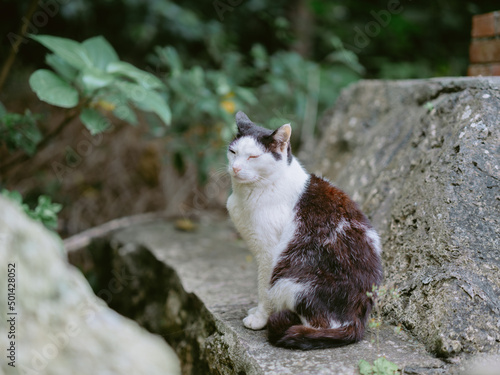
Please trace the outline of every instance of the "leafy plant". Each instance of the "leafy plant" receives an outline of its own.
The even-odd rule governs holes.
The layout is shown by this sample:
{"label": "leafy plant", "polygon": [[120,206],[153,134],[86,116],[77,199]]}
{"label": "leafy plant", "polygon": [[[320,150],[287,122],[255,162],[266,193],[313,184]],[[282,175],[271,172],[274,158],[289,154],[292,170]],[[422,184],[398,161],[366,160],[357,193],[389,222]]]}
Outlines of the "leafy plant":
{"label": "leafy plant", "polygon": [[399,373],[399,367],[394,363],[388,360],[384,357],[380,357],[371,364],[365,360],[361,360],[358,365],[359,369],[360,375],[395,375]]}
{"label": "leafy plant", "polygon": [[33,155],[36,150],[36,146],[42,138],[42,136],[37,126],[37,121],[40,116],[32,114],[28,109],[24,115],[13,113],[8,113],[0,102],[0,141],[5,142],[6,145],[9,151],[14,151],[20,149],[25,151],[29,155]]}
{"label": "leafy plant", "polygon": [[293,122],[295,145],[299,144],[301,139],[309,139],[313,137],[317,116],[330,105],[342,87],[359,78],[357,59],[344,50],[347,59],[340,55],[342,50],[338,44],[333,47],[338,53],[328,57],[323,65],[306,59],[294,52],[279,52],[269,56],[263,45],[257,44],[251,48],[252,60],[245,60],[244,56],[228,47],[221,51],[213,37],[207,41],[207,48],[211,54],[217,68],[209,68],[199,65],[189,66],[178,51],[171,46],[156,49],[156,54],[150,59],[159,68],[167,68],[168,72],[162,76],[172,107],[174,121],[170,129],[153,130],[156,134],[170,137],[169,151],[174,154],[174,163],[181,172],[185,169],[186,159],[193,161],[198,167],[201,182],[206,181],[209,168],[220,161],[226,145],[233,135],[234,129],[234,113],[241,108],[248,111],[254,119],[265,119],[266,124],[274,128],[288,122]]}
{"label": "leafy plant", "polygon": [[53,230],[57,230],[57,213],[62,209],[62,205],[58,203],[53,203],[50,197],[41,194],[38,198],[38,203],[36,207],[32,209],[24,202],[20,193],[16,191],[9,191],[4,189],[0,192],[4,196],[20,205],[26,214],[33,219],[40,222],[49,229]]}
{"label": "leafy plant", "polygon": [[254,45],[251,52],[253,57],[253,67],[256,71],[256,81],[261,83],[255,90],[256,96],[265,99],[251,110],[265,117],[273,128],[290,121],[294,126],[293,139],[295,146],[312,139],[318,117],[332,104],[342,88],[360,78],[360,65],[350,51],[346,51],[340,44],[332,45],[333,51],[321,64],[307,59],[295,52],[282,51],[269,55],[261,45]]}
{"label": "leafy plant", "polygon": [[153,130],[158,135],[165,135],[171,140],[168,145],[169,152],[174,156],[174,162],[178,170],[182,172],[188,159],[195,163],[198,167],[199,179],[202,183],[206,182],[209,170],[219,159],[225,146],[233,135],[234,113],[238,110],[257,103],[257,99],[251,90],[241,85],[241,72],[243,68],[238,54],[227,54],[220,69],[205,69],[197,65],[190,67],[186,67],[175,48],[168,46],[156,50],[155,62],[159,67],[168,69],[163,78],[169,98],[174,105],[172,107],[174,120],[171,127],[162,131]]}
{"label": "leafy plant", "polygon": [[164,94],[164,85],[157,77],[126,62],[121,61],[112,46],[101,36],[93,37],[80,43],[70,39],[46,35],[31,35],[31,38],[48,48],[53,53],[46,56],[46,63],[54,70],[40,69],[32,74],[29,80],[30,86],[40,99],[50,104],[64,108],[77,108],[82,122],[92,134],[97,134],[107,129],[110,125],[106,115],[109,113],[133,125],[137,124],[137,118],[133,110],[134,107],[149,112],[155,113],[165,125],[171,123],[171,113]]}

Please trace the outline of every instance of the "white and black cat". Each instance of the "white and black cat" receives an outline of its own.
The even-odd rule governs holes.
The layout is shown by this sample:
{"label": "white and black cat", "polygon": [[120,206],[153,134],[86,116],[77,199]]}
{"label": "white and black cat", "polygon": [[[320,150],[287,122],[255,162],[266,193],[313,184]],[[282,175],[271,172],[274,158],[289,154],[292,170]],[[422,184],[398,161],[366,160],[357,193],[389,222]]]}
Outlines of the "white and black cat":
{"label": "white and black cat", "polygon": [[267,324],[269,341],[276,346],[306,350],[339,346],[361,340],[373,303],[366,293],[381,282],[382,272],[380,257],[381,250],[379,236],[359,208],[346,194],[323,179],[307,173],[292,154],[290,143],[291,128],[288,123],[273,131],[257,126],[242,112],[237,112],[236,117],[238,132],[228,149],[229,171],[231,176],[233,192],[226,203],[231,219],[258,261],[258,306],[250,310],[243,322],[245,327],[256,330],[263,329]]}

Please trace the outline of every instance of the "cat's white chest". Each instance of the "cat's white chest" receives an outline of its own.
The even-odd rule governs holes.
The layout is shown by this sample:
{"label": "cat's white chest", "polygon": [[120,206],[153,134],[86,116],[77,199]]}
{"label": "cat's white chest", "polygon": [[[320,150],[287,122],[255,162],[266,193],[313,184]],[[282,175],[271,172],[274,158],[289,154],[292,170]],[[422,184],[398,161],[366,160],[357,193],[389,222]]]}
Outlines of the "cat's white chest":
{"label": "cat's white chest", "polygon": [[283,233],[293,220],[293,210],[294,204],[291,202],[287,202],[271,192],[264,192],[260,194],[249,194],[249,195],[234,193],[230,196],[227,203],[227,207],[233,222],[252,252],[258,255],[264,252],[270,252],[280,242]]}
{"label": "cat's white chest", "polygon": [[276,258],[288,243],[294,233],[295,223],[295,208],[300,196],[304,190],[309,177],[297,161],[293,159],[290,165],[286,166],[281,171],[277,170],[271,182],[268,178],[265,182],[259,181],[254,184],[240,184],[233,180],[233,192],[226,203],[232,221],[252,252],[256,255],[271,255],[271,257],[263,257],[270,261]]}

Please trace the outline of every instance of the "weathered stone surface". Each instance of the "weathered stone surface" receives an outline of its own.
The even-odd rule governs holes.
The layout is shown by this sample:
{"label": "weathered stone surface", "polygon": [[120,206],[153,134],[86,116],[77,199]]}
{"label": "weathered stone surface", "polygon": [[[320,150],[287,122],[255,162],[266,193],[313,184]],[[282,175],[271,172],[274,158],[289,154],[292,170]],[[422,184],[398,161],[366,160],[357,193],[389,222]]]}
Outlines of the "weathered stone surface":
{"label": "weathered stone surface", "polygon": [[[388,82],[363,81],[344,91],[336,105],[324,119],[320,143],[310,161],[316,171],[330,178],[359,202],[383,236],[386,283],[395,283],[401,290],[402,297],[385,307],[385,313],[396,323],[401,322],[412,334],[395,335],[390,326],[382,329],[379,350],[370,341],[370,334],[360,343],[342,348],[304,352],[275,348],[267,343],[264,331],[254,332],[245,329],[241,322],[248,308],[256,304],[256,264],[225,217],[208,217],[201,221],[194,233],[177,232],[169,221],[134,225],[93,242],[90,248],[94,260],[87,277],[97,280],[95,291],[118,311],[134,319],[151,331],[162,335],[176,350],[182,361],[183,374],[355,374],[359,359],[373,360],[381,353],[404,368],[406,374],[494,374],[500,359],[499,205],[500,201],[499,148],[500,78],[476,78]],[[117,280],[124,289],[110,295],[102,292],[111,289]],[[446,363],[429,355],[424,348],[446,359]],[[88,259],[88,253],[82,251],[80,259]]]}
{"label": "weathered stone surface", "polygon": [[500,78],[456,78],[404,81],[362,81],[345,90],[335,106],[323,120],[321,140],[311,161],[316,171],[328,178],[358,201],[380,232],[383,241],[386,281],[393,283],[401,289],[403,297],[386,311],[396,322],[400,322],[438,356],[450,357],[465,353],[499,351],[500,327]]}
{"label": "weathered stone surface", "polygon": [[442,374],[448,365],[426,353],[424,347],[405,333],[395,334],[392,327],[386,326],[381,330],[380,349],[371,343],[373,333],[368,333],[362,342],[341,348],[304,352],[272,347],[267,341],[265,331],[251,331],[243,327],[242,321],[248,309],[257,304],[256,264],[242,241],[237,238],[236,232],[225,216],[206,216],[198,223],[196,232],[181,232],[176,230],[171,222],[137,225],[117,232],[108,238],[95,241],[89,248],[96,265],[94,277],[98,280],[98,288],[106,288],[111,275],[123,270],[128,275],[133,275],[132,280],[123,284],[124,290],[107,299],[110,305],[118,311],[132,318],[148,329],[163,336],[174,348],[181,359],[184,374],[333,374],[357,374],[358,362],[362,359],[372,361],[382,354],[405,369],[406,374]]}
{"label": "weathered stone surface", "polygon": [[[93,294],[89,285],[81,273],[68,264],[61,242],[56,236],[26,216],[12,203],[0,196],[0,287],[2,291],[0,302],[1,317],[0,322],[0,374],[29,374],[73,375],[104,374],[111,375],[126,374],[163,375],[180,373],[178,360],[171,348],[160,338],[147,332],[135,323],[121,316],[109,308]],[[15,305],[7,305],[7,275],[8,264],[15,264]],[[15,353],[15,367],[9,366],[6,357],[10,341],[14,341]],[[121,287],[116,278],[105,291],[110,296]],[[7,333],[12,331],[7,320],[10,316],[15,318],[14,336],[8,340]],[[6,315],[14,311],[18,315]]]}

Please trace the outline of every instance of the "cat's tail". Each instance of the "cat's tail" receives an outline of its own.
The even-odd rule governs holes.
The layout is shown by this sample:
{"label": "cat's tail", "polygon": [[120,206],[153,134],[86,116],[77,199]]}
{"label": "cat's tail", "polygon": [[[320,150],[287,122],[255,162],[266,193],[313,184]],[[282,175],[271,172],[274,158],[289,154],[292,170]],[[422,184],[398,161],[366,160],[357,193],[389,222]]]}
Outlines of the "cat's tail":
{"label": "cat's tail", "polygon": [[304,326],[297,314],[289,310],[285,310],[273,314],[270,316],[267,324],[268,328],[268,338],[271,344],[281,347],[304,350],[319,349],[342,346],[356,342],[362,339],[364,331],[364,326],[363,322],[359,320],[338,328],[316,328]]}

